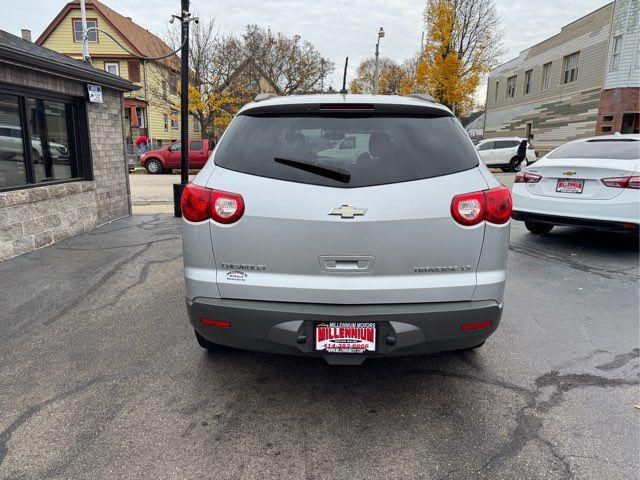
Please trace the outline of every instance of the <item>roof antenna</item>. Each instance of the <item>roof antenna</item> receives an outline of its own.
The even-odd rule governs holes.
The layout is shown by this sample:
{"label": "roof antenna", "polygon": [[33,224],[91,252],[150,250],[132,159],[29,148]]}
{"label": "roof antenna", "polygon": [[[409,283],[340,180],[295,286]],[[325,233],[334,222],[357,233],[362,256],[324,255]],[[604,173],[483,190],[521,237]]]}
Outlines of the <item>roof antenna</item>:
{"label": "roof antenna", "polygon": [[346,57],[344,69],[343,80],[343,84],[340,94],[348,94],[348,90],[346,88],[346,80],[348,64],[348,57]]}

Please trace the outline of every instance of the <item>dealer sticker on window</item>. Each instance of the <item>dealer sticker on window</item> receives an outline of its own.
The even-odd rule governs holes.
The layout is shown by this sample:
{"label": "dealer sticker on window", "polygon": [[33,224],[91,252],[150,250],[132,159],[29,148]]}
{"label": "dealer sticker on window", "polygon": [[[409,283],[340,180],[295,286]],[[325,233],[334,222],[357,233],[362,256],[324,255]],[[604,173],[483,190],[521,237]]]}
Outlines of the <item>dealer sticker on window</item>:
{"label": "dealer sticker on window", "polygon": [[375,351],[376,341],[376,330],[375,323],[340,323],[328,322],[317,324],[315,328],[315,343],[317,351],[325,351],[329,353],[362,353],[371,351]]}

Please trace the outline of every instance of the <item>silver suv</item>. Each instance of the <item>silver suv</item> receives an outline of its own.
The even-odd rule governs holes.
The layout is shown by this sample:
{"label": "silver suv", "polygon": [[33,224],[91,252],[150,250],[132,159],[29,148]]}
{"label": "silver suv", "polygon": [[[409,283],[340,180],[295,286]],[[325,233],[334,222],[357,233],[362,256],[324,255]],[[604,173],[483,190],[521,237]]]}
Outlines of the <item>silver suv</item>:
{"label": "silver suv", "polygon": [[511,202],[510,194],[485,167],[458,121],[447,108],[421,96],[308,95],[273,98],[245,105],[233,120],[204,168],[185,189],[182,199],[184,260],[188,313],[200,345],[210,350],[220,345],[260,351],[324,357],[331,364],[359,364],[366,358],[476,348],[499,327],[505,283]]}

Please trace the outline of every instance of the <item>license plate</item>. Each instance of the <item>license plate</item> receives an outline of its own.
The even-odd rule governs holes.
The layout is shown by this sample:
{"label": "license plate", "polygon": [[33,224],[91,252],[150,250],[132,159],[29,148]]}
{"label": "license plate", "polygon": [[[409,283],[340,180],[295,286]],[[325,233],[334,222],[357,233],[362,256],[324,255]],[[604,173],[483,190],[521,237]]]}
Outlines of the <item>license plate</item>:
{"label": "license plate", "polygon": [[556,192],[561,193],[565,193],[582,194],[584,185],[584,180],[566,179],[559,179],[557,182]]}
{"label": "license plate", "polygon": [[316,351],[324,351],[328,353],[362,353],[375,351],[376,345],[376,328],[375,323],[350,323],[324,322],[315,325],[315,343]]}

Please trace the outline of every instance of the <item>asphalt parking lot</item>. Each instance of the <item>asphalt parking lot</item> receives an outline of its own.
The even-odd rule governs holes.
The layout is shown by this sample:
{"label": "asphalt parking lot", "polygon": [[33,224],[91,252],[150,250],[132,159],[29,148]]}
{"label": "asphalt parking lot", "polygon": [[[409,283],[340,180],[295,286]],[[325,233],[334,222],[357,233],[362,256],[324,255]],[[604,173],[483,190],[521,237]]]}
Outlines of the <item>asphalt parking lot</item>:
{"label": "asphalt parking lot", "polygon": [[360,367],[336,367],[319,360],[228,350],[208,355],[197,346],[185,314],[179,220],[167,215],[137,215],[0,264],[0,479],[82,478],[305,478],[309,479],[394,478],[578,478],[611,479],[636,478],[640,465],[638,457],[639,373],[638,238],[560,227],[547,237],[530,236],[519,222],[513,223],[504,316],[497,332],[480,351],[367,361]]}

